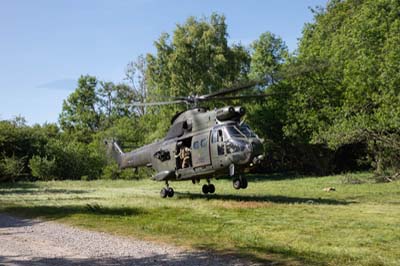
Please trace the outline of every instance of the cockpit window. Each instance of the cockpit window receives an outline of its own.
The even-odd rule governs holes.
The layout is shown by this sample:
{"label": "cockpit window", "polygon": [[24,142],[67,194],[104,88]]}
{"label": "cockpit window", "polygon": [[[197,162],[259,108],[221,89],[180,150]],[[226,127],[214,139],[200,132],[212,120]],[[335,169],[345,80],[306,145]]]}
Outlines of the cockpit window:
{"label": "cockpit window", "polygon": [[238,138],[243,138],[244,136],[244,135],[240,133],[240,132],[236,127],[232,126],[227,126],[226,129],[227,132],[230,137],[235,138],[235,137]]}
{"label": "cockpit window", "polygon": [[246,135],[246,137],[253,138],[257,137],[253,131],[252,131],[248,125],[243,123],[239,128],[242,133]]}

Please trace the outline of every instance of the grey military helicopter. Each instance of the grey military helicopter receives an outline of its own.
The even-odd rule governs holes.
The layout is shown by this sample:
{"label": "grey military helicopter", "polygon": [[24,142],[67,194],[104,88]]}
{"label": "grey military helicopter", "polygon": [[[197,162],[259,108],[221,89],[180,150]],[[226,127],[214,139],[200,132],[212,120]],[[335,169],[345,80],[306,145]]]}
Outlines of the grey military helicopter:
{"label": "grey military helicopter", "polygon": [[194,183],[199,183],[202,178],[208,182],[202,186],[202,192],[206,194],[215,192],[215,186],[210,182],[210,178],[232,177],[234,189],[246,189],[248,185],[247,178],[243,175],[261,162],[264,157],[262,141],[241,118],[245,115],[245,108],[238,106],[228,106],[212,110],[198,105],[207,101],[218,101],[238,99],[249,99],[269,96],[273,94],[231,96],[224,95],[253,87],[259,82],[253,82],[246,85],[239,86],[200,96],[176,97],[170,101],[143,103],[135,103],[134,106],[152,106],[185,103],[190,107],[186,110],[178,113],[172,117],[170,128],[165,138],[126,153],[124,153],[115,140],[105,141],[108,151],[117,162],[120,168],[136,168],[144,166],[152,167],[157,173],[151,178],[156,181],[164,181],[166,185],[160,192],[161,198],[173,197],[175,191],[169,185],[169,181],[179,181],[190,180]]}

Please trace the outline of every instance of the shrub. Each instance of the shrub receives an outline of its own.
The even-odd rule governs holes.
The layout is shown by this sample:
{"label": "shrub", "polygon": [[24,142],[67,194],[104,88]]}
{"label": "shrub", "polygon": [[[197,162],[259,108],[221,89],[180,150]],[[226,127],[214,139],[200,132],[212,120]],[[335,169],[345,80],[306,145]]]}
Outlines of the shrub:
{"label": "shrub", "polygon": [[103,168],[103,172],[101,178],[104,179],[113,179],[111,180],[119,179],[121,175],[121,172],[118,167],[117,163],[111,163],[109,164]]}
{"label": "shrub", "polygon": [[80,180],[82,176],[87,176],[87,180],[97,179],[101,174],[102,168],[105,164],[102,154],[94,148],[89,145],[79,142],[71,140],[51,140],[46,147],[46,153],[50,156],[55,159],[55,176],[59,179],[67,179]]}
{"label": "shrub", "polygon": [[14,182],[19,178],[22,176],[24,169],[25,165],[25,161],[24,163],[26,157],[19,158],[14,155],[10,156],[12,157],[3,156],[5,157],[0,161],[0,181],[4,181],[8,182],[9,181]]}
{"label": "shrub", "polygon": [[56,162],[54,158],[52,160],[48,160],[47,157],[42,158],[42,157],[34,155],[29,161],[29,167],[31,170],[32,176],[36,177],[41,180],[50,180],[55,179],[56,175]]}

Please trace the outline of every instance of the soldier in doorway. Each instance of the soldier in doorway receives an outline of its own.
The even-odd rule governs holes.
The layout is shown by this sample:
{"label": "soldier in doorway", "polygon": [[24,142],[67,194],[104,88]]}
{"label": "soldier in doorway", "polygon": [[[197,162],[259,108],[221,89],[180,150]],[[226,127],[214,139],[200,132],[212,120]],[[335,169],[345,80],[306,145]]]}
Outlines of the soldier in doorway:
{"label": "soldier in doorway", "polygon": [[190,163],[191,149],[183,145],[180,148],[179,156],[181,160],[182,164],[182,168],[186,168],[191,166]]}

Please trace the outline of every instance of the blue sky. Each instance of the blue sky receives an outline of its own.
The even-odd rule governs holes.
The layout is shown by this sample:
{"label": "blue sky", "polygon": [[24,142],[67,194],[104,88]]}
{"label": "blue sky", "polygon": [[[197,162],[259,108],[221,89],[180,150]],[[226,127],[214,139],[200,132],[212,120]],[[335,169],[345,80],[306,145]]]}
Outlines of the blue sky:
{"label": "blue sky", "polygon": [[153,42],[164,32],[172,33],[176,23],[184,23],[188,16],[209,16],[213,11],[226,15],[230,42],[250,43],[266,31],[270,31],[282,37],[292,52],[297,46],[297,40],[300,36],[304,23],[312,21],[312,15],[308,7],[325,6],[328,0],[199,0],[195,1],[173,0],[91,1],[69,0],[37,0],[33,1],[1,0],[0,19],[0,120],[13,118],[18,115],[24,116],[29,124],[49,122],[57,122],[63,101],[74,90],[76,81],[80,75],[91,74],[102,80],[118,82],[123,81],[125,66],[139,55],[154,51]]}

